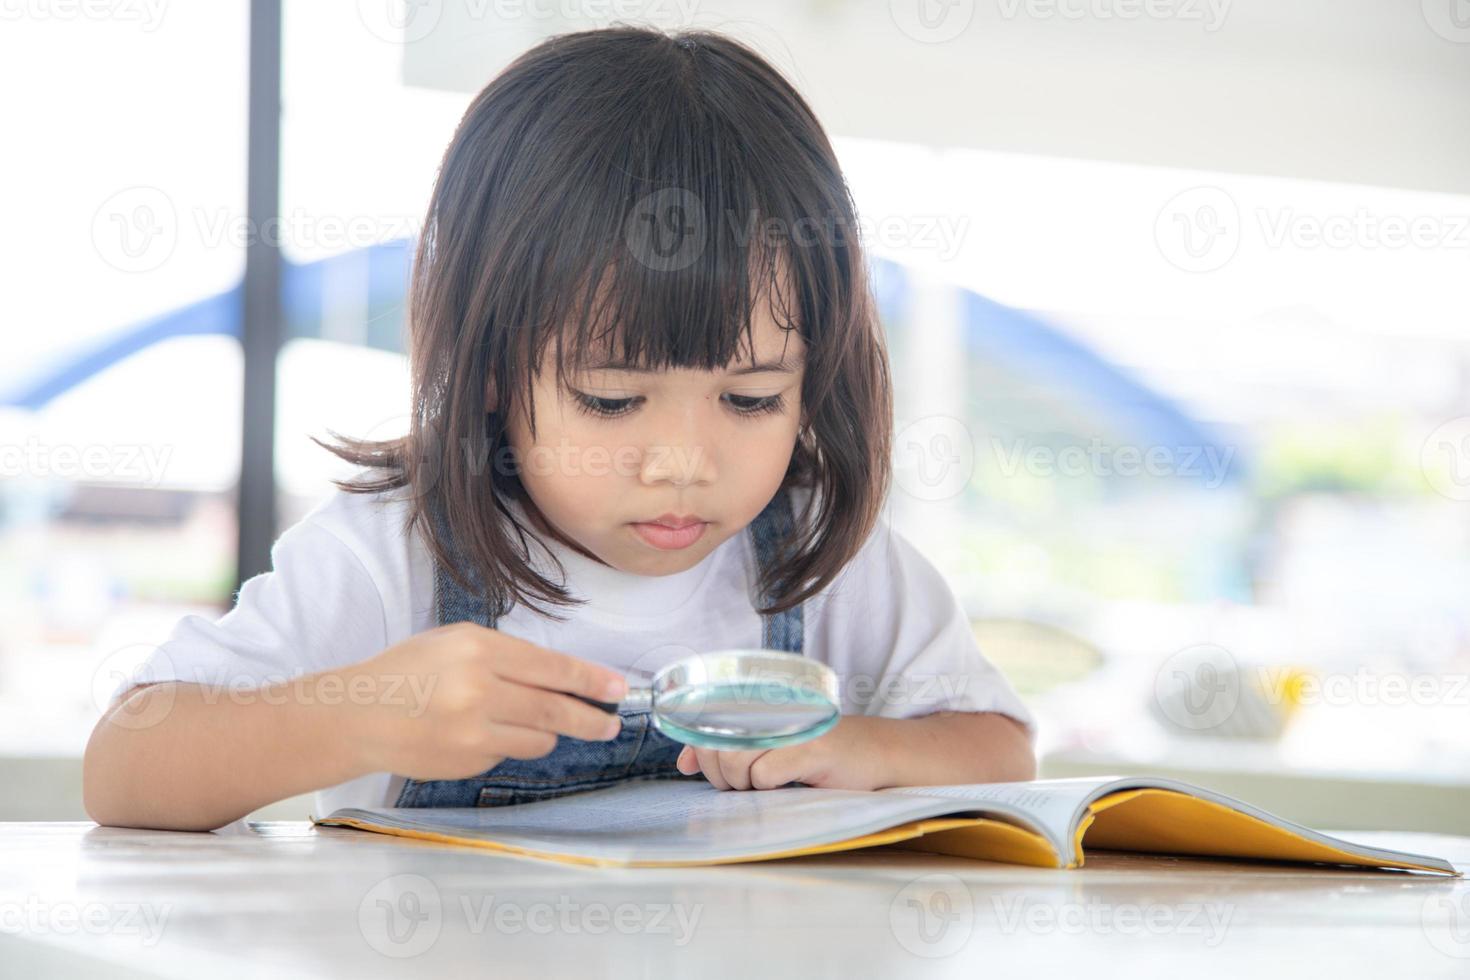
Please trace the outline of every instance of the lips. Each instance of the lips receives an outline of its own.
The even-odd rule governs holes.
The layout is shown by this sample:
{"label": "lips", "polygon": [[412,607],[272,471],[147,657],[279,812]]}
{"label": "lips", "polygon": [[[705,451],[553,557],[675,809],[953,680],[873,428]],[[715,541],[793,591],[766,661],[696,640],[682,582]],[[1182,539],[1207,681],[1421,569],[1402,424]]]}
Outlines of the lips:
{"label": "lips", "polygon": [[[644,542],[660,550],[679,550],[689,546],[702,537],[709,523],[696,519],[665,517],[651,522],[635,522],[632,526]],[[672,520],[688,522],[677,526],[671,524]]]}
{"label": "lips", "polygon": [[705,523],[704,519],[694,515],[676,515],[667,513],[656,518],[636,523],[656,525],[675,530],[686,528],[699,524]]}

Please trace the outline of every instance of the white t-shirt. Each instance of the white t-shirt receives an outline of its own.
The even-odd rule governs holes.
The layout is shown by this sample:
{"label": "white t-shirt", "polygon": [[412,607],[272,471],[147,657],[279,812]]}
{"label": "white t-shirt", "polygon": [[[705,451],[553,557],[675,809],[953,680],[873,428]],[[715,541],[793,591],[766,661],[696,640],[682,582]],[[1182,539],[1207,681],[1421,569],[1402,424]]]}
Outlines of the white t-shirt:
{"label": "white t-shirt", "polygon": [[[115,693],[139,683],[180,679],[232,691],[360,662],[435,625],[433,560],[421,535],[402,533],[408,508],[401,490],[359,495],[337,490],[281,535],[272,548],[272,569],[243,583],[234,608],[214,622],[196,614],[182,618],[168,638]],[[1023,723],[1035,746],[1035,719],[1002,674],[982,655],[952,589],[928,560],[882,516],[868,540],[836,579],[804,605],[803,654],[831,666],[838,675],[843,713],[905,718],[942,709],[1001,712]],[[519,604],[497,622],[496,629],[542,646],[621,669],[654,670],[666,662],[701,651],[761,647],[762,623],[749,598],[757,567],[748,529],[741,529],[690,570],[666,576],[642,576],[606,567],[558,543],[532,535],[531,564],[554,583],[562,581],[548,551],[566,567],[568,589],[587,603],[555,608],[566,620],[559,624]],[[393,806],[405,777],[377,772],[316,792],[316,817],[346,806]],[[793,512],[800,517],[812,491],[800,487],[792,491]],[[529,532],[532,527],[516,503],[510,507]]]}

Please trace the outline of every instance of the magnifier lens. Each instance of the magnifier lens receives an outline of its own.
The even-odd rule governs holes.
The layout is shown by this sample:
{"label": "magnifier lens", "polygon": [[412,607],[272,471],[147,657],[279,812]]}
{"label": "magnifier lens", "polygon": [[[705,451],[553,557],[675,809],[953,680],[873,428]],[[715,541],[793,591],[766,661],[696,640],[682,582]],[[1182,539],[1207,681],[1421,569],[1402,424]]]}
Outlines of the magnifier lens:
{"label": "magnifier lens", "polygon": [[655,680],[652,712],[656,726],[674,739],[698,747],[742,750],[781,747],[819,736],[834,727],[839,717],[835,675],[825,665],[794,655],[759,651],[706,655],[675,664]]}

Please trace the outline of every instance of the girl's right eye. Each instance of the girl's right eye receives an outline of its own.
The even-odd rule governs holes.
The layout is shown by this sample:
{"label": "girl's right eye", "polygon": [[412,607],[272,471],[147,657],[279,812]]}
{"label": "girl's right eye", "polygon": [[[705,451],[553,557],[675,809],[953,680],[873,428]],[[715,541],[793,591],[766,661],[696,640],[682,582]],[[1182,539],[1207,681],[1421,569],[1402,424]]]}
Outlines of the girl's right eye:
{"label": "girl's right eye", "polygon": [[628,411],[635,399],[631,398],[617,399],[607,399],[576,392],[575,398],[578,408],[586,414],[602,417],[614,417],[622,415]]}

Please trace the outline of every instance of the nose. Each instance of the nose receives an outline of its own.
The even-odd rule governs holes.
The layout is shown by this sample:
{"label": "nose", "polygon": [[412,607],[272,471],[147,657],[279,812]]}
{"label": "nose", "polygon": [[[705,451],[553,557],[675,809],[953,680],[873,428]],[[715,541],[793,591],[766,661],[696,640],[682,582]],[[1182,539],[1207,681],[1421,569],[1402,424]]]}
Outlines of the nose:
{"label": "nose", "polygon": [[701,405],[673,407],[654,422],[654,428],[643,448],[639,474],[640,482],[646,485],[668,482],[680,487],[695,484],[709,484],[715,480],[716,466],[700,417]]}

